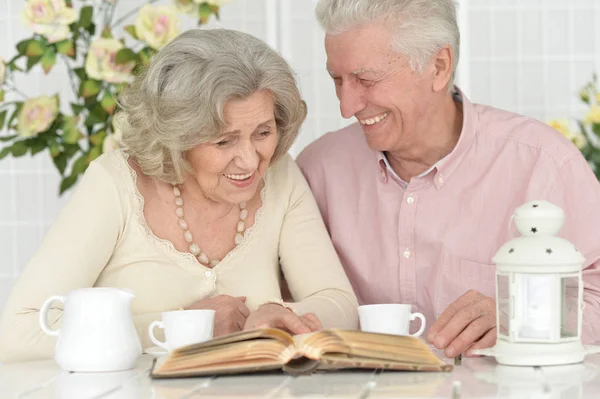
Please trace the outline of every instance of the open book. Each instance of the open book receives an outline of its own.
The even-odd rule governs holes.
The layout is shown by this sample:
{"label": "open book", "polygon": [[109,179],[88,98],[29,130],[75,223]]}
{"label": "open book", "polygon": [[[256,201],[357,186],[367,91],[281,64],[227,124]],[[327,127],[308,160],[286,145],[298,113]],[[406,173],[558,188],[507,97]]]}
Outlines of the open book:
{"label": "open book", "polygon": [[425,342],[418,338],[407,336],[401,336],[332,329],[308,334],[293,336],[279,329],[258,329],[235,333],[217,338],[207,342],[182,347],[157,360],[151,373],[152,378],[191,377],[206,375],[233,374],[282,369],[291,374],[308,374],[317,370],[353,368],[421,371],[450,371],[453,367],[436,357]]}

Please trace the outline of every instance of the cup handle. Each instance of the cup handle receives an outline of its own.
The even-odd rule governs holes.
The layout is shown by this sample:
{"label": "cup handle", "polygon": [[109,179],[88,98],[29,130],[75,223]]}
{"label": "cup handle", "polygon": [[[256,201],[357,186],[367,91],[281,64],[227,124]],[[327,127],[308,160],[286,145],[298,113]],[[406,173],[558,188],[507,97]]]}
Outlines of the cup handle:
{"label": "cup handle", "polygon": [[168,350],[168,349],[165,342],[159,341],[154,335],[154,327],[158,327],[164,330],[164,325],[162,321],[154,321],[149,325],[148,329],[148,333],[151,340],[154,344],[158,346]]}
{"label": "cup handle", "polygon": [[54,330],[50,328],[47,322],[47,313],[50,307],[53,302],[58,301],[62,303],[64,308],[65,296],[52,296],[45,301],[40,310],[39,319],[40,326],[43,331],[47,334],[53,336],[58,336],[61,329],[56,329]]}
{"label": "cup handle", "polygon": [[421,320],[421,324],[420,328],[416,333],[412,334],[409,335],[417,337],[421,335],[424,331],[426,326],[426,321],[424,315],[421,313],[415,312],[417,313],[411,313],[410,316],[410,321],[412,321],[416,319],[417,318]]}

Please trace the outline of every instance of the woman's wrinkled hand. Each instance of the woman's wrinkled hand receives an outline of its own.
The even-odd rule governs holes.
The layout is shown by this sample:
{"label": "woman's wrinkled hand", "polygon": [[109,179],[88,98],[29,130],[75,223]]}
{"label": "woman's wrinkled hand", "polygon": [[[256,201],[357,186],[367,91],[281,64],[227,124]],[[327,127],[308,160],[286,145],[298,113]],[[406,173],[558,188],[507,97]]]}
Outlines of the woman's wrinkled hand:
{"label": "woman's wrinkled hand", "polygon": [[309,313],[299,316],[289,309],[277,304],[268,303],[261,306],[256,310],[250,314],[246,321],[244,329],[249,330],[259,328],[277,328],[287,331],[292,334],[301,334],[316,331],[322,329],[322,324],[315,314]]}
{"label": "woman's wrinkled hand", "polygon": [[214,329],[214,335],[215,337],[243,330],[250,312],[245,303],[247,297],[234,297],[227,295],[217,295],[217,296],[200,300],[185,308],[186,310],[199,309],[211,309],[215,310]]}

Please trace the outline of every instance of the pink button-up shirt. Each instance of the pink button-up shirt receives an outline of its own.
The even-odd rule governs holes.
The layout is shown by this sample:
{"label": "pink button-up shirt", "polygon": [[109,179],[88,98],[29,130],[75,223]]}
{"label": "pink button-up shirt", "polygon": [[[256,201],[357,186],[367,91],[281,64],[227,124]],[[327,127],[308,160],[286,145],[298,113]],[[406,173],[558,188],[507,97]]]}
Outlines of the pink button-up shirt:
{"label": "pink button-up shirt", "polygon": [[456,299],[471,288],[495,298],[495,267],[491,259],[502,244],[518,235],[514,227],[509,231],[509,219],[515,208],[530,200],[546,199],[566,211],[566,221],[560,235],[574,243],[587,259],[584,265],[584,306],[583,337],[586,344],[600,340],[600,185],[577,148],[553,129],[533,119],[489,107],[470,103],[463,95],[464,122],[460,138],[454,150],[426,175],[412,178],[406,186],[394,179],[381,154],[368,148],[359,124],[355,123],[341,130],[324,135],[305,149],[297,160],[311,186],[332,239],[361,304],[386,303],[406,303],[425,315],[429,325]]}

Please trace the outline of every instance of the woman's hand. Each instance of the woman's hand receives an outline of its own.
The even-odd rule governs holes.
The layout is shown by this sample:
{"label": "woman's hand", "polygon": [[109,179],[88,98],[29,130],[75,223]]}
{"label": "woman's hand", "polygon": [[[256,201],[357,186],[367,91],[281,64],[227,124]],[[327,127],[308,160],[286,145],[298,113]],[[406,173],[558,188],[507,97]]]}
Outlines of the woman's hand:
{"label": "woman's hand", "polygon": [[245,303],[247,297],[234,297],[227,295],[217,295],[217,296],[200,300],[185,308],[186,310],[197,309],[211,309],[215,310],[214,329],[214,335],[215,337],[243,330],[246,323],[246,318],[251,314]]}
{"label": "woman's hand", "polygon": [[309,313],[302,316],[297,315],[289,309],[277,304],[269,303],[261,306],[256,310],[250,314],[246,321],[244,329],[247,330],[258,328],[277,328],[288,331],[292,334],[298,334],[307,333],[320,330],[322,326],[316,315]]}

